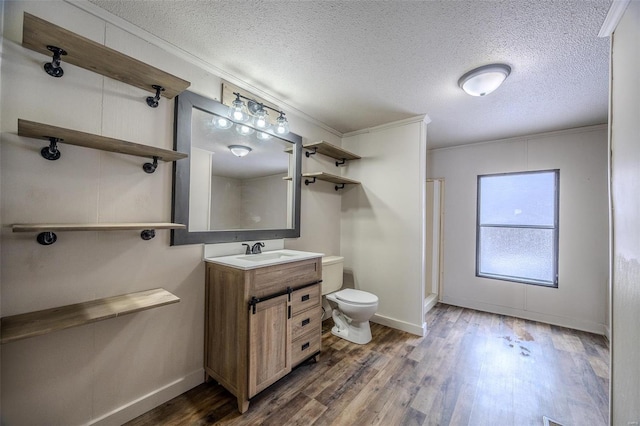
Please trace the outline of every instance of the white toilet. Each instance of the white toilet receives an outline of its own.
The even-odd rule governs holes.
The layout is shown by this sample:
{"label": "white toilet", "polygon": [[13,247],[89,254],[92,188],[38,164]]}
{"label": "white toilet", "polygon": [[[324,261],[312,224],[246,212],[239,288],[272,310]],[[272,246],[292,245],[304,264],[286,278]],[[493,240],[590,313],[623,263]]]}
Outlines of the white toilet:
{"label": "white toilet", "polygon": [[378,297],[368,292],[352,289],[346,289],[340,290],[343,284],[343,264],[344,258],[340,256],[328,256],[322,258],[322,293],[328,300],[337,304],[337,309],[332,309],[332,316],[335,324],[332,330],[332,334],[358,344],[366,344],[372,340],[369,322],[370,318],[374,315],[378,307]]}

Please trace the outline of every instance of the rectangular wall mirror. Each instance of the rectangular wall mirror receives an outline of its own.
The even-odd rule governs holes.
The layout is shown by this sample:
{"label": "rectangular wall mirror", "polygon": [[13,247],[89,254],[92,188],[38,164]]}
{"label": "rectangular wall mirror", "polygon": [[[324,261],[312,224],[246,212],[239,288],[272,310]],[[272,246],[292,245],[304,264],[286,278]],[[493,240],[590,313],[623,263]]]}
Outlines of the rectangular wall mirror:
{"label": "rectangular wall mirror", "polygon": [[[172,230],[171,245],[261,240],[300,237],[300,175],[302,138],[292,133],[277,135],[269,130],[258,131],[249,123],[236,123],[227,117],[228,107],[216,101],[187,91],[176,97],[175,122],[175,150],[189,153],[189,158],[174,163],[172,220],[187,225],[186,230]],[[222,118],[227,125],[213,124]]]}

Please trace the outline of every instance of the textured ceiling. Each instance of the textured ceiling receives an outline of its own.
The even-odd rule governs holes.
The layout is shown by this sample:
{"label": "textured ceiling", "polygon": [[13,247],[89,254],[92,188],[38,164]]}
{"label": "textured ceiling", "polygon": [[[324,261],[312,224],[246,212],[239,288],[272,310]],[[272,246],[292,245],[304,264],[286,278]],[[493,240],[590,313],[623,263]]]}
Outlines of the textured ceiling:
{"label": "textured ceiling", "polygon": [[[342,133],[358,130],[425,113],[433,120],[428,128],[429,147],[440,147],[603,123],[607,120],[609,39],[596,37],[609,8],[610,0],[544,1],[250,1],[196,1],[90,0],[94,4],[120,17],[278,99]],[[512,66],[512,74],[498,91],[482,98],[469,97],[457,87],[457,79],[473,67],[502,61]]]}

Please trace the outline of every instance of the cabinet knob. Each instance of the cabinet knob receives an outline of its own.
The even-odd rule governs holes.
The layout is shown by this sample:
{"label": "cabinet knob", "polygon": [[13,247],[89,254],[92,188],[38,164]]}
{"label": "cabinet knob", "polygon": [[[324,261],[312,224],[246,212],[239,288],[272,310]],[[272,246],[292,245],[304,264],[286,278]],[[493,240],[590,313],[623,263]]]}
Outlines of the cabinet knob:
{"label": "cabinet knob", "polygon": [[311,343],[307,342],[305,343],[301,346],[301,350],[303,351],[309,348],[310,344]]}
{"label": "cabinet knob", "polygon": [[309,300],[310,296],[311,295],[308,294],[304,295],[301,297],[301,301],[305,301]]}
{"label": "cabinet knob", "polygon": [[301,326],[305,326],[309,324],[310,322],[310,318],[306,318],[308,319],[304,319],[301,323]]}

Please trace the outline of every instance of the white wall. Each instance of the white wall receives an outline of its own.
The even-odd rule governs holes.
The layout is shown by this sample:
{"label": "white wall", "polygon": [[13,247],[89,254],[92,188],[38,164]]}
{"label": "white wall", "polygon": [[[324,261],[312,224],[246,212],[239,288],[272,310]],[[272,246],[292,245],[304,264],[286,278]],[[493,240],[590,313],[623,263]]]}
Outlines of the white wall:
{"label": "white wall", "polygon": [[282,229],[288,226],[287,216],[288,182],[283,180],[286,174],[279,174],[252,179],[238,179],[221,176],[211,176],[211,202],[210,229]]}
{"label": "white wall", "polygon": [[212,152],[192,146],[188,161],[190,161],[190,185],[189,210],[190,214],[189,219],[189,231],[205,231],[210,229],[211,209],[212,180],[211,176],[212,168]]}
{"label": "white wall", "polygon": [[[136,232],[60,232],[56,244],[47,247],[36,244],[34,234],[12,234],[9,225],[16,223],[59,222],[108,222],[169,221],[171,217],[171,165],[162,163],[152,176],[142,172],[139,158],[61,144],[62,158],[54,162],[44,160],[38,153],[44,142],[16,136],[18,117],[165,148],[173,147],[173,102],[163,98],[158,109],[150,109],[143,100],[149,93],[64,63],[65,77],[55,80],[41,70],[48,57],[21,47],[23,10],[192,82],[190,90],[219,100],[221,80],[208,69],[188,61],[153,37],[143,38],[135,35],[144,33],[113,17],[100,18],[64,1],[45,2],[5,2],[3,50],[1,68],[0,216],[2,220],[1,287],[1,312],[5,316],[163,286],[182,299],[177,304],[3,345],[1,349],[2,424],[120,424],[202,382],[204,269],[201,245],[169,247],[169,231],[158,231],[155,240],[143,241]],[[339,252],[339,197],[333,197],[320,212],[305,205],[322,204],[322,199],[303,191],[303,238],[290,245],[311,251]],[[292,130],[306,138],[337,141],[333,133],[287,111]]]}
{"label": "white wall", "polygon": [[[444,279],[442,300],[446,303],[546,322],[603,334],[606,320],[608,263],[607,136],[604,125],[534,136],[430,151],[429,158],[429,177],[445,177],[444,258]],[[475,270],[477,175],[545,169],[560,169],[559,268],[559,285],[557,289],[476,277]]]}
{"label": "white wall", "polygon": [[290,182],[283,180],[287,173],[273,175],[250,179],[246,179],[242,180],[242,187],[241,191],[242,203],[241,209],[244,229],[254,229],[257,227],[267,229],[281,229],[287,227],[287,218],[288,212],[287,203],[282,201],[288,199],[288,190]]}
{"label": "white wall", "polygon": [[393,124],[343,138],[343,148],[360,155],[363,159],[349,162],[342,172],[346,177],[360,181],[361,185],[349,186],[343,190],[342,200],[341,241],[341,252],[345,259],[345,271],[347,276],[352,275],[354,287],[377,295],[379,299],[379,309],[373,321],[421,335],[424,331],[423,305],[424,295],[424,276],[426,156],[426,123],[423,117],[411,121]]}
{"label": "white wall", "polygon": [[213,230],[218,229],[242,229],[242,218],[238,213],[242,211],[241,202],[241,190],[242,184],[240,180],[224,176],[210,175],[211,190],[210,199],[211,204],[210,208],[209,229]]}
{"label": "white wall", "polygon": [[[327,183],[321,182],[307,186],[302,181],[301,198],[301,234],[299,239],[285,239],[285,248],[296,250],[306,250],[323,253],[327,255],[341,255],[340,246],[341,225],[340,221],[342,200],[341,193],[334,191],[334,186]],[[340,174],[334,165],[335,160],[322,155],[314,155],[308,158],[303,154],[302,163],[302,172],[328,171],[335,174]],[[303,138],[303,144],[323,140],[341,147],[341,139],[329,134],[316,131],[310,131],[307,137]]]}
{"label": "white wall", "polygon": [[640,303],[640,135],[640,49],[640,2],[632,0],[613,34],[611,90],[611,152],[613,225],[612,346],[612,370],[611,389],[612,425],[625,425],[640,422],[640,366],[638,354],[640,350],[640,329],[639,325]]}
{"label": "white wall", "polygon": [[426,186],[426,244],[425,287],[425,296],[430,295],[438,295],[439,289],[440,267],[440,257],[441,237],[440,233],[441,225],[441,204],[440,204],[443,185],[443,180],[428,180]]}

